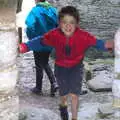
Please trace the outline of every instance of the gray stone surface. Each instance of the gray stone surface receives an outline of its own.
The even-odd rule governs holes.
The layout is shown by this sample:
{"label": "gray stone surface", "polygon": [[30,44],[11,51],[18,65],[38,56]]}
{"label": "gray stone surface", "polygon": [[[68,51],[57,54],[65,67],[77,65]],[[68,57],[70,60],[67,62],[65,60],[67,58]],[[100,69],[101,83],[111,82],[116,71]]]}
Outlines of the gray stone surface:
{"label": "gray stone surface", "polygon": [[13,93],[11,96],[7,95],[9,96],[5,96],[0,99],[0,120],[18,120],[19,106],[19,97],[17,95],[13,95]]}
{"label": "gray stone surface", "polygon": [[107,59],[103,59],[105,60],[101,59],[97,59],[96,62],[95,60],[93,65],[89,65],[91,69],[92,76],[91,80],[88,80],[87,82],[88,88],[96,92],[105,91],[112,91],[112,85],[114,78],[114,71],[113,73],[114,67],[114,63],[113,59],[109,59],[111,58]]}
{"label": "gray stone surface", "polygon": [[[21,116],[23,114],[25,120],[60,120],[60,118],[56,113],[49,109],[33,107],[28,106],[30,107],[24,107],[20,110]],[[21,119],[19,118],[20,120],[24,120],[21,118]]]}
{"label": "gray stone surface", "polygon": [[112,90],[112,84],[113,78],[113,73],[111,78],[110,76],[112,75],[110,73],[106,74],[106,71],[101,71],[97,74],[99,75],[97,75],[93,78],[87,82],[88,87],[92,90],[97,92],[98,91],[107,91],[110,90],[108,91]]}
{"label": "gray stone surface", "polygon": [[80,16],[80,24],[81,28],[83,28],[87,30],[93,34],[97,36],[97,38],[102,39],[113,39],[115,32],[118,28],[120,26],[119,22],[120,24],[120,1],[118,0],[67,0],[63,1],[59,0],[53,0],[56,1],[55,4],[58,8],[61,8],[61,6],[69,5],[73,5],[74,6],[79,10]]}
{"label": "gray stone surface", "polygon": [[103,115],[110,115],[114,113],[114,107],[113,109],[112,104],[108,103],[109,104],[101,104],[98,109],[99,112]]}
{"label": "gray stone surface", "polygon": [[[1,0],[0,3],[0,120],[18,120],[17,113],[18,115],[18,97],[17,95],[15,96],[12,94],[15,89],[16,83],[18,76],[18,72],[16,67],[17,49],[17,43],[15,27],[15,9],[11,8],[8,8],[3,5],[9,6],[10,1],[12,4],[12,6],[15,6],[15,2],[14,4],[13,0],[9,1],[9,3],[8,4],[8,0]],[[2,5],[3,7],[3,8],[1,7]]]}

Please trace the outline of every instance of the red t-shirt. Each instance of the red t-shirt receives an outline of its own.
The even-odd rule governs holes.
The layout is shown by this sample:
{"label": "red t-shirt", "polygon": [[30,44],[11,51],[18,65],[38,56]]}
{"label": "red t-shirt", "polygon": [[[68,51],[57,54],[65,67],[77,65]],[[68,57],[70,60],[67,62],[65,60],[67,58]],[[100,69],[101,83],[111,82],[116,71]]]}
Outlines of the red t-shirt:
{"label": "red t-shirt", "polygon": [[68,43],[71,49],[71,52],[69,56],[66,55],[65,50],[66,42],[68,38],[63,34],[59,28],[55,28],[57,29],[52,30],[44,35],[44,38],[43,43],[50,46],[54,47],[56,51],[56,58],[55,62],[58,66],[65,67],[72,67],[80,63],[80,62],[84,57],[84,55],[87,49],[92,46],[95,45],[96,45],[96,38],[87,32],[80,29],[81,28],[76,28],[76,29],[73,35],[69,38],[69,42]]}

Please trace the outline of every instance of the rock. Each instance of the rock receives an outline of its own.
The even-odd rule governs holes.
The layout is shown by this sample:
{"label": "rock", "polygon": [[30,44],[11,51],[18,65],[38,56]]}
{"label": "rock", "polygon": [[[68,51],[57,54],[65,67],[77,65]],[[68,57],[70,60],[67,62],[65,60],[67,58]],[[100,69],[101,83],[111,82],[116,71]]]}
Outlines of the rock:
{"label": "rock", "polygon": [[85,61],[83,62],[84,66],[84,73],[85,81],[87,81],[91,79],[92,75],[90,65]]}
{"label": "rock", "polygon": [[113,82],[112,86],[113,100],[113,106],[117,108],[120,108],[120,79],[114,79]]}
{"label": "rock", "polygon": [[116,110],[116,112],[114,114],[115,118],[118,118],[119,120],[120,116],[120,109]]}
{"label": "rock", "polygon": [[107,103],[109,104],[104,104],[100,105],[100,107],[98,109],[99,114],[100,118],[108,118],[106,117],[110,116],[114,114],[114,108],[113,108],[111,103]]}
{"label": "rock", "polygon": [[120,58],[120,28],[119,28],[116,33],[114,38],[115,42],[115,56],[119,58]]}
{"label": "rock", "polygon": [[2,95],[7,94],[13,91],[15,88],[18,76],[18,72],[16,66],[12,66],[12,67],[5,70],[1,72],[0,73],[0,94]]}
{"label": "rock", "polygon": [[92,75],[91,71],[86,71],[85,75],[86,73],[85,77],[86,81],[87,81],[91,79],[92,79]]}
{"label": "rock", "polygon": [[[14,96],[12,93],[14,93],[13,90],[16,91],[15,88],[18,77],[18,73],[16,65],[17,52],[18,44],[16,36],[15,23],[15,9],[14,9],[16,5],[16,1],[14,0],[8,1],[10,0],[1,0],[0,3],[0,120],[18,120],[18,96]],[[11,97],[10,96],[11,93]]]}
{"label": "rock", "polygon": [[87,84],[90,90],[97,92],[104,91],[111,91],[112,89],[112,82],[113,78],[110,78],[110,75],[105,73],[107,72],[105,71],[101,71],[97,74],[99,75],[97,75],[92,79],[87,82]]}
{"label": "rock", "polygon": [[19,120],[26,120],[27,118],[27,117],[26,113],[22,112],[23,113],[19,113]]}
{"label": "rock", "polygon": [[120,73],[120,57],[115,57],[115,63],[114,70],[115,68],[115,73]]}
{"label": "rock", "polygon": [[[81,105],[80,105],[78,114],[78,118],[81,118],[80,119],[81,120],[96,120],[96,115],[98,111],[97,110],[99,106],[99,103],[93,102],[95,103],[85,103]],[[71,117],[71,114],[70,115]],[[78,120],[79,120],[79,119],[78,119]]]}
{"label": "rock", "polygon": [[18,98],[19,100],[18,96],[14,96],[14,95],[11,97],[7,97],[6,95],[6,99],[4,96],[4,101],[0,101],[0,120],[18,120],[18,116],[19,106],[19,102]]}
{"label": "rock", "polygon": [[[17,41],[15,27],[15,9],[5,8],[0,7],[0,18],[1,16],[0,23],[1,23],[0,26],[0,93],[1,95],[6,94],[7,94],[13,90],[14,90],[18,77],[18,73],[16,65],[17,51],[18,44]],[[7,0],[5,1],[6,5],[9,6],[10,2]],[[15,7],[15,1],[13,2],[13,0],[12,0],[12,2]]]}
{"label": "rock", "polygon": [[[12,32],[9,30],[10,28],[7,29],[9,31],[4,31],[2,28],[2,30],[0,30],[1,31],[2,31],[3,30],[3,32],[1,32],[0,31],[0,56],[1,54],[0,61],[0,72],[1,70],[6,68],[7,69],[6,67],[8,67],[15,64],[16,63],[17,51],[17,46],[18,48],[17,43],[15,32],[13,32],[13,30],[12,31]],[[13,29],[15,28],[11,28],[12,29]]]}

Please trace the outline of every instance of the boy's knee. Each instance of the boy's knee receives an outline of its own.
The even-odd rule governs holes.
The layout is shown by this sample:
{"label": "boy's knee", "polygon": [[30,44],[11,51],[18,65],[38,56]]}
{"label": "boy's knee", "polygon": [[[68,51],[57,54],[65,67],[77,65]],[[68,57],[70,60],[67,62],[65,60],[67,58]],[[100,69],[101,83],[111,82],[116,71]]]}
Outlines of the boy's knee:
{"label": "boy's knee", "polygon": [[71,93],[70,96],[75,99],[76,98],[78,98],[78,95]]}
{"label": "boy's knee", "polygon": [[67,105],[67,96],[61,96],[61,104],[63,105]]}

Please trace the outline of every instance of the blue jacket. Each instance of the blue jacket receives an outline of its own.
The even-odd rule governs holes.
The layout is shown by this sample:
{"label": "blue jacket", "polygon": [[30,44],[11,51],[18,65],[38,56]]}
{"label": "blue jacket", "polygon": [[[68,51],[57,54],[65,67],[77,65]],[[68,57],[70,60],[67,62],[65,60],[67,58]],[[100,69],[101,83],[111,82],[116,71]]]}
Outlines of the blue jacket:
{"label": "blue jacket", "polygon": [[[45,33],[52,29],[57,27],[58,17],[57,13],[57,9],[50,4],[51,3],[45,2],[40,2],[34,7],[33,7],[31,11],[28,15],[25,22],[27,26],[26,33],[29,40],[39,39],[40,41],[40,37],[44,35],[44,33]],[[39,45],[42,46],[38,48],[40,49],[34,49],[34,51],[51,51],[52,49],[51,47],[47,46],[43,46]],[[38,44],[40,44],[39,42]]]}

